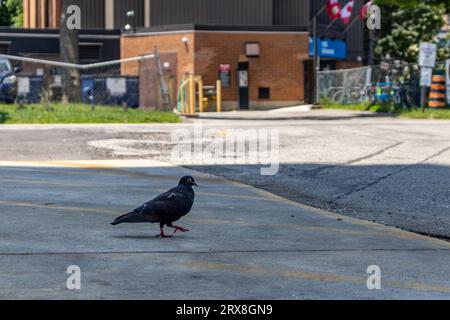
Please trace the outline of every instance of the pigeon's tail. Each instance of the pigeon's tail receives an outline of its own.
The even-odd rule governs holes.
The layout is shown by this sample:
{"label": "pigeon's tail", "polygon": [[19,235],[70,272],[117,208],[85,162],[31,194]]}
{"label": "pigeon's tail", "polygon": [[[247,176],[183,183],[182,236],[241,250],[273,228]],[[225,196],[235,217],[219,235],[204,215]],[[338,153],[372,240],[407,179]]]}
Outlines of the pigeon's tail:
{"label": "pigeon's tail", "polygon": [[114,222],[111,223],[111,225],[118,225],[124,222],[125,222],[126,218],[132,213],[128,213],[126,214],[125,214],[115,219]]}

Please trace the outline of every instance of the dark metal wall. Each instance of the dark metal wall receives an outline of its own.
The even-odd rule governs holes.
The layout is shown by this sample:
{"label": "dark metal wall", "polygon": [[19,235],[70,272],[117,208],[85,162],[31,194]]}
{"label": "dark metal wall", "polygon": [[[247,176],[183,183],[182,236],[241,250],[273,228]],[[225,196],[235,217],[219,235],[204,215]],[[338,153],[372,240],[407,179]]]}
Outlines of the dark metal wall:
{"label": "dark metal wall", "polygon": [[271,25],[273,21],[273,0],[191,0],[151,0],[151,26],[194,23],[203,24],[220,24],[224,25],[228,24],[237,25]]}
{"label": "dark metal wall", "polygon": [[[9,54],[13,55],[36,54],[59,54],[59,34],[58,30],[28,29],[20,29],[0,28],[0,42],[9,43]],[[118,31],[88,30],[82,30],[80,33],[80,43],[97,43],[102,44],[102,55],[98,61],[107,61],[120,59],[120,34]]]}
{"label": "dark metal wall", "polygon": [[[357,19],[355,23],[346,30],[347,26],[343,25],[339,18],[329,28],[325,33],[325,29],[330,25],[331,21],[325,9],[318,17],[319,33],[320,36],[325,36],[344,39],[347,43],[348,49],[348,60],[356,60],[358,56],[364,57],[364,22],[359,19],[360,8],[368,1],[365,0],[355,0],[352,16],[352,20]],[[310,18],[311,20],[318,11],[327,3],[327,0],[310,0]],[[340,0],[341,7],[344,7],[350,0]]]}
{"label": "dark metal wall", "polygon": [[[230,25],[276,25],[308,27],[313,17],[326,4],[328,0],[151,0],[151,26],[204,23],[205,24]],[[347,41],[349,59],[354,60],[359,56],[363,56],[364,41],[363,22],[358,20],[343,36],[343,33],[346,27],[338,20],[330,26],[326,33],[323,32],[331,22],[325,9],[318,17],[319,35],[342,38]],[[365,0],[356,0],[352,18],[358,18],[359,11]],[[340,0],[342,7],[350,0]]]}
{"label": "dark metal wall", "polygon": [[[356,19],[355,23],[347,28],[339,19],[333,23],[326,33],[323,32],[331,22],[326,11],[319,15],[318,24],[319,22],[319,34],[323,36],[328,36],[345,39],[347,43],[348,60],[356,60],[358,56],[363,57],[364,55],[364,21],[359,19],[359,13],[362,7],[368,0],[355,0],[351,21],[351,23]],[[314,13],[318,12],[327,2],[327,0],[311,0],[311,20],[314,16]],[[348,0],[339,0],[342,8],[350,1]]]}
{"label": "dark metal wall", "polygon": [[[237,26],[289,26],[308,27],[313,16],[326,4],[328,0],[150,0],[150,23],[152,27],[188,24],[203,24]],[[359,21],[343,34],[345,27],[338,19],[327,31],[325,35],[322,31],[331,23],[325,9],[318,19],[320,36],[336,37],[347,40],[349,58],[353,60],[360,56],[364,56],[364,31],[363,22]],[[72,0],[72,3],[80,6],[82,11],[82,29],[105,29],[105,0]],[[145,0],[114,0],[114,27],[119,30],[132,21],[127,18],[126,12],[131,10],[135,10],[135,23],[138,28],[145,25]],[[360,8],[366,0],[355,0],[353,18],[358,17]],[[340,0],[342,7],[350,0]]]}
{"label": "dark metal wall", "polygon": [[135,14],[135,22],[136,26],[145,26],[145,5],[143,0],[114,0],[114,26],[119,29],[123,28],[127,23],[131,23],[127,18],[126,12],[134,10]]}
{"label": "dark metal wall", "polygon": [[274,18],[273,23],[276,25],[307,26],[310,19],[310,0],[274,0],[273,2]]}
{"label": "dark metal wall", "polygon": [[[356,60],[358,56],[362,58],[366,55],[364,51],[364,34],[365,22],[359,19],[349,30],[346,35],[346,39],[348,47],[348,60]],[[359,16],[361,8],[364,4],[365,0],[356,0],[354,8],[353,19]]]}
{"label": "dark metal wall", "polygon": [[105,0],[72,0],[72,4],[78,5],[80,7],[82,14],[82,28],[85,29],[97,29],[95,28],[103,29],[105,25]]}

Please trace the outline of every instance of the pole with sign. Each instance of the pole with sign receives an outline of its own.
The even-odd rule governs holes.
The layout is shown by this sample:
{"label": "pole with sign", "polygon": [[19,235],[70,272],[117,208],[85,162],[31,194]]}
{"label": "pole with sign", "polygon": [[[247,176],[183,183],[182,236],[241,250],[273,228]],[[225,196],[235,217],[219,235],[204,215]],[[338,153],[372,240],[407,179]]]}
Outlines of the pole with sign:
{"label": "pole with sign", "polygon": [[427,88],[431,86],[433,69],[435,67],[437,52],[437,45],[433,43],[421,42],[420,44],[419,61],[419,65],[421,68],[421,74],[420,85],[422,89],[421,91],[421,95],[422,111],[425,112],[426,102],[426,96]]}
{"label": "pole with sign", "polygon": [[446,85],[447,105],[450,105],[450,59],[446,60]]}

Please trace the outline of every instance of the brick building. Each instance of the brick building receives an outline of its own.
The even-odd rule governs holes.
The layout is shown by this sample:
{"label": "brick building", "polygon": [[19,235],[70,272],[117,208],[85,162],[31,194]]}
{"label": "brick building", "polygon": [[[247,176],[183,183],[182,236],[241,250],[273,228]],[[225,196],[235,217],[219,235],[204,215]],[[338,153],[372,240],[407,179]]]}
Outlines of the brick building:
{"label": "brick building", "polygon": [[[327,0],[105,0],[73,0],[82,10],[82,27],[90,29],[123,29],[125,25],[133,26],[132,31],[123,32],[120,41],[120,54],[123,58],[150,53],[156,45],[162,53],[166,54],[171,63],[165,72],[170,72],[177,83],[190,73],[202,75],[206,84],[213,84],[220,77],[224,77],[223,96],[226,108],[236,108],[242,95],[239,83],[238,67],[248,69],[248,81],[247,94],[250,108],[276,107],[311,102],[314,85],[312,62],[311,20]],[[339,22],[332,24],[324,10],[318,17],[319,33],[321,37],[321,67],[332,69],[359,66],[364,58],[363,23],[358,20],[348,31],[344,32],[345,26]],[[25,0],[24,14],[25,26],[29,28],[57,28],[59,23],[56,17],[60,15],[60,0]],[[137,63],[121,70],[126,74],[139,75],[139,68]],[[357,19],[359,9],[365,0],[356,0],[353,18]],[[132,10],[134,15],[127,15]],[[348,1],[342,0],[342,5]]]}
{"label": "brick building", "polygon": [[[223,84],[223,93],[224,105],[226,109],[237,108],[238,86],[238,74],[237,67],[239,62],[248,62],[250,108],[278,107],[299,104],[305,101],[304,64],[309,59],[308,50],[308,33],[304,31],[285,31],[277,30],[265,31],[256,29],[243,31],[237,30],[222,31],[218,26],[214,28],[202,26],[180,26],[177,30],[158,32],[141,33],[123,36],[121,42],[122,57],[130,57],[142,54],[157,46],[161,52],[172,53],[176,55],[177,70],[175,76],[178,81],[186,77],[191,73],[202,76],[206,85],[214,85],[219,76],[220,65],[230,65],[230,82]],[[245,47],[247,43],[257,43],[260,48],[260,55],[256,57],[246,56]],[[124,72],[130,75],[138,75],[138,64],[129,64]]]}

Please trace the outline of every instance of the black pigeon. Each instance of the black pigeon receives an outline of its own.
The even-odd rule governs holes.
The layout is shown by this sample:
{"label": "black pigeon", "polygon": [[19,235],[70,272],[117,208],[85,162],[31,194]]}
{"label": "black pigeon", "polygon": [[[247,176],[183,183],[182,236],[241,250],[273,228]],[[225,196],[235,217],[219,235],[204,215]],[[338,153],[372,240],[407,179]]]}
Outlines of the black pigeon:
{"label": "black pigeon", "polygon": [[178,231],[187,232],[190,230],[171,224],[189,213],[194,203],[194,193],[193,186],[198,186],[192,176],[184,176],[180,181],[178,186],[158,196],[154,199],[146,203],[129,213],[118,217],[111,225],[117,225],[123,223],[160,223],[160,229],[161,231],[158,237],[167,238],[171,237],[164,234],[163,227],[166,225],[171,228],[175,229],[174,234]]}

